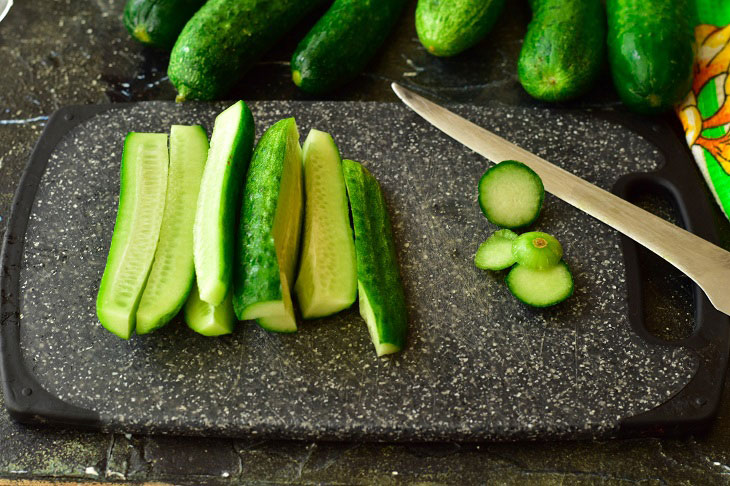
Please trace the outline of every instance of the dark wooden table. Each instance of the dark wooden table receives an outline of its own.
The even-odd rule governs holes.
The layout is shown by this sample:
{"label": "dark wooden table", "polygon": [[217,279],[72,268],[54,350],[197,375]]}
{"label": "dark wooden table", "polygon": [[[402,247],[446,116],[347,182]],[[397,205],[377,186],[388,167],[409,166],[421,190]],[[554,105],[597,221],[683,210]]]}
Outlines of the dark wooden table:
{"label": "dark wooden table", "polygon": [[[730,415],[723,410],[708,436],[677,439],[643,439],[572,443],[465,444],[394,444],[338,443],[127,436],[27,427],[14,423],[0,406],[0,485],[23,480],[159,482],[181,484],[402,484],[633,484],[730,484]],[[120,24],[124,0],[21,0],[0,25],[0,234],[4,233],[13,194],[31,150],[50,113],[64,105],[175,98],[166,76],[167,55],[134,44]],[[521,89],[516,77],[516,61],[529,13],[523,1],[509,4],[493,34],[469,52],[450,60],[432,58],[420,47],[413,28],[413,2],[384,51],[351,86],[320,99],[394,101],[388,83],[394,79],[444,101],[479,103],[494,99],[513,104],[534,103]],[[290,83],[288,59],[293,47],[313,21],[309,19],[262,60],[230,95],[230,99],[309,99]],[[597,107],[621,109],[607,74],[593,91],[570,107]],[[726,388],[724,406],[730,404],[730,389]]]}

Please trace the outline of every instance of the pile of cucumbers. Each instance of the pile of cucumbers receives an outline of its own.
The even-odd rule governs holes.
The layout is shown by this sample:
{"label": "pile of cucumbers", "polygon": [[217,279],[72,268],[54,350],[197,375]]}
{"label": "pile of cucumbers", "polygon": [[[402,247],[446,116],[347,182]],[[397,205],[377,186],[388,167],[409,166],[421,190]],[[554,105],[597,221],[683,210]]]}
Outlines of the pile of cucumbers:
{"label": "pile of cucumbers", "polygon": [[[528,0],[533,15],[526,34],[517,67],[520,83],[531,96],[544,101],[566,101],[586,92],[601,74],[608,56],[614,84],[621,98],[631,109],[643,113],[656,113],[672,108],[688,92],[693,74],[694,48],[693,17],[689,0],[605,0],[605,9],[602,0]],[[304,16],[325,6],[328,0],[128,0],[124,13],[124,22],[132,37],[146,44],[171,50],[168,75],[178,92],[178,100],[212,100],[220,98],[240,79],[259,57]],[[322,93],[338,88],[352,79],[367,65],[386,40],[404,9],[407,0],[334,0],[329,8],[298,45],[291,59],[292,81],[303,90],[312,93]],[[505,4],[505,0],[418,0],[415,18],[418,37],[428,52],[438,56],[453,56],[475,45],[494,27]]]}
{"label": "pile of cucumbers", "polygon": [[[693,73],[694,51],[694,28],[690,0],[605,0],[605,9],[601,0],[528,0],[533,15],[526,34],[518,62],[518,73],[521,84],[530,95],[543,101],[559,101],[571,99],[587,91],[602,72],[607,52],[614,85],[624,103],[634,111],[650,114],[666,111],[682,100],[689,90]],[[495,23],[504,4],[504,0],[419,0],[416,13],[416,27],[419,38],[427,51],[440,56],[452,56],[473,45],[485,36]]]}
{"label": "pile of cucumbers", "polygon": [[499,271],[511,268],[505,280],[510,292],[522,302],[533,307],[547,307],[560,303],[572,295],[574,287],[572,273],[563,258],[563,247],[555,237],[544,232],[532,231],[519,235],[512,230],[524,228],[534,223],[538,219],[544,198],[544,189],[541,179],[532,169],[520,162],[507,160],[489,168],[480,179],[478,189],[478,201],[483,213],[491,223],[503,228],[495,232],[478,248],[474,260],[475,265],[481,269]]}
{"label": "pile of cucumbers", "polygon": [[254,120],[248,106],[241,100],[217,116],[210,143],[203,127],[173,125],[169,135],[156,133],[128,133],[122,156],[119,206],[112,241],[97,298],[97,314],[104,328],[125,339],[154,331],[171,321],[181,310],[190,329],[209,337],[231,333],[239,320],[255,320],[266,330],[289,333],[298,330],[293,291],[304,319],[312,319],[331,315],[350,307],[357,300],[378,356],[393,353],[404,347],[407,330],[406,304],[387,207],[379,183],[360,163],[342,159],[331,135],[313,129],[301,148],[295,118],[286,118],[269,127],[254,148]]}

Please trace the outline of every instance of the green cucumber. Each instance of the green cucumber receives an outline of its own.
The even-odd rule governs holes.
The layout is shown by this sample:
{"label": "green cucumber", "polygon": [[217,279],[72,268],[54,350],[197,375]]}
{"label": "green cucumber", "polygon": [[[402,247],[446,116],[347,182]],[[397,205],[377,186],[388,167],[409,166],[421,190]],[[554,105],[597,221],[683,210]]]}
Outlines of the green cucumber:
{"label": "green cucumber", "polygon": [[535,98],[547,101],[561,101],[576,97],[589,89],[600,73],[605,59],[605,47],[606,19],[601,0],[532,0],[530,4],[533,11],[533,16],[523,43],[518,62],[518,73],[521,84],[528,93]]}
{"label": "green cucumber", "polygon": [[394,240],[387,206],[378,181],[360,164],[351,160],[343,160],[343,169],[353,220],[357,266],[358,293],[360,313],[366,323],[378,356],[396,352],[404,348],[407,332],[407,311],[404,288],[401,279]]}
{"label": "green cucumber", "polygon": [[563,253],[563,248],[557,239],[547,233],[539,232],[529,232],[521,235],[515,239],[512,245],[512,253],[516,263],[523,266],[540,270],[549,268],[557,264],[562,259]]}
{"label": "green cucumber", "polygon": [[194,284],[187,301],[184,306],[184,316],[186,324],[194,331],[205,336],[218,336],[232,333],[237,322],[232,303],[232,293],[229,293],[220,305],[214,306],[200,299],[197,285]]}
{"label": "green cucumber", "polygon": [[297,279],[294,287],[302,314],[305,319],[321,317],[333,314],[351,306],[357,297],[357,276],[355,250],[352,230],[350,226],[349,208],[339,151],[330,134],[312,129],[303,146],[305,197],[306,201],[301,260]]}
{"label": "green cucumber", "polygon": [[506,277],[507,286],[512,294],[525,304],[536,307],[548,307],[563,301],[573,294],[573,277],[566,263],[562,261],[549,268],[540,270],[520,265],[515,265]]}
{"label": "green cucumber", "polygon": [[658,113],[669,109],[684,98],[690,89],[693,75],[695,37],[689,0],[607,0],[606,7],[608,25],[607,46],[614,85],[624,103],[630,108],[641,113]]}
{"label": "green cucumber", "polygon": [[236,218],[242,185],[251,156],[254,136],[254,123],[252,115],[248,107],[242,100],[220,113],[216,118],[207,159],[200,187],[193,230],[194,244],[194,261],[197,280],[201,299],[214,306],[219,306],[230,291]]}
{"label": "green cucumber", "polygon": [[172,125],[170,135],[170,156],[166,199],[159,239],[152,266],[136,315],[136,334],[146,334],[167,324],[180,310],[184,304],[192,287],[194,279],[193,246],[193,226],[199,189],[208,150],[208,141],[206,131],[200,126],[190,126]]}
{"label": "green cucumber", "polygon": [[503,270],[513,265],[515,261],[512,251],[513,242],[519,235],[507,229],[497,231],[493,234],[483,243],[479,247],[476,253],[474,261],[476,267],[481,269],[490,270]]}
{"label": "green cucumber", "polygon": [[98,318],[106,329],[124,339],[129,339],[135,327],[137,309],[153,262],[163,216],[168,175],[168,151],[166,134],[139,133],[131,132],[125,139],[121,165],[119,205],[113,234],[105,269],[101,281],[96,304]]}
{"label": "green cucumber", "polygon": [[277,332],[296,332],[296,320],[290,294],[298,254],[303,204],[302,175],[302,155],[296,123],[292,117],[275,123],[266,131],[257,144],[249,170],[242,203],[233,298],[236,314],[240,320],[256,319],[263,328]]}
{"label": "green cucumber", "polygon": [[172,50],[167,75],[178,91],[178,101],[191,100],[213,100],[223,95],[232,87],[263,53],[267,50],[285,33],[310,11],[324,4],[326,0],[209,0],[186,24]]}
{"label": "green cucumber", "polygon": [[415,16],[416,31],[421,44],[426,48],[428,52],[437,56],[453,56],[473,46],[488,34],[493,27],[504,6],[504,0],[418,0]]}
{"label": "green cucumber", "polygon": [[185,25],[197,10],[204,4],[206,0],[128,0],[125,6],[123,17],[123,22],[130,35],[143,44],[168,50],[172,48],[178,36]]}
{"label": "green cucumber", "polygon": [[333,4],[298,45],[291,59],[292,78],[295,84],[303,90],[312,93],[322,93],[338,87],[349,81],[362,71],[384,42],[396,23],[405,5],[406,0],[335,0]]}
{"label": "green cucumber", "polygon": [[538,218],[544,197],[544,189],[541,179],[532,169],[520,162],[507,160],[489,168],[480,179],[478,189],[478,199],[482,211],[489,221],[501,227],[513,229],[526,226],[534,222]]}

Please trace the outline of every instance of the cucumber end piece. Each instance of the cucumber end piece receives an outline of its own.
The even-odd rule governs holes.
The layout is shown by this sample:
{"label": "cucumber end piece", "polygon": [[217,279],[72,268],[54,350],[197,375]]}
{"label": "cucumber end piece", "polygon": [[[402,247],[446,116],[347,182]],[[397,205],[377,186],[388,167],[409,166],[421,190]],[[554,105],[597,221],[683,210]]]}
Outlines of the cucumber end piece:
{"label": "cucumber end piece", "polygon": [[364,319],[367,325],[370,336],[378,357],[395,353],[401,350],[401,346],[393,343],[382,342],[379,335],[376,319],[372,308],[368,299],[367,294],[362,285],[358,282],[359,309],[361,317]]}
{"label": "cucumber end piece", "polygon": [[151,44],[152,40],[147,30],[145,25],[141,24],[135,27],[132,33],[132,35],[135,39],[144,44]]}
{"label": "cucumber end piece", "polygon": [[541,232],[529,232],[521,235],[513,241],[511,250],[515,261],[521,265],[540,270],[549,268],[559,263],[563,255],[563,249],[558,240],[551,235]]}
{"label": "cucumber end piece", "polygon": [[102,311],[98,303],[97,305],[97,316],[102,326],[110,332],[123,339],[129,340],[135,327],[134,316],[131,316],[121,309],[117,312],[107,304]]}

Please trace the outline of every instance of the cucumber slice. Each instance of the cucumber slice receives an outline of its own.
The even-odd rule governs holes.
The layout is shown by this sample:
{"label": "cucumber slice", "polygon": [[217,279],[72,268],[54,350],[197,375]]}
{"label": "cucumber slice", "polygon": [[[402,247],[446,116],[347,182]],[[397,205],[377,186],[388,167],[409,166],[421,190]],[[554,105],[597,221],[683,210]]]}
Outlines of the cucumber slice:
{"label": "cucumber slice", "polygon": [[279,332],[296,332],[296,320],[290,294],[298,254],[303,202],[302,185],[302,155],[296,123],[292,117],[278,122],[266,131],[258,143],[251,162],[242,203],[236,270],[234,274],[234,307],[239,320],[256,319],[264,329]]}
{"label": "cucumber slice", "polygon": [[199,294],[197,284],[194,284],[193,288],[184,307],[184,313],[185,321],[191,329],[205,336],[218,336],[232,333],[237,322],[232,303],[231,293],[228,294],[221,305],[217,306],[213,306],[201,300]]}
{"label": "cucumber slice", "polygon": [[235,230],[235,219],[240,201],[241,188],[251,156],[254,137],[254,122],[250,110],[243,101],[239,101],[218,115],[216,119],[204,172],[200,187],[193,232],[194,240],[194,260],[196,276],[201,299],[215,306],[219,306],[230,290]]}
{"label": "cucumber slice", "polygon": [[506,277],[507,286],[512,294],[525,304],[536,307],[545,307],[554,305],[570,297],[573,292],[573,278],[568,266],[565,262],[561,261],[557,265],[541,270],[531,268],[521,265],[515,265]]}
{"label": "cucumber slice", "polygon": [[386,203],[377,180],[360,164],[351,160],[343,160],[343,170],[353,218],[357,266],[358,292],[360,313],[367,324],[370,335],[378,356],[397,352],[404,347],[407,331],[407,312],[404,291],[400,275],[391,225]]}
{"label": "cucumber slice", "polygon": [[303,146],[305,192],[306,202],[302,254],[295,289],[302,316],[306,319],[321,317],[333,314],[351,306],[357,297],[357,279],[354,240],[349,217],[349,209],[339,151],[330,134],[316,130],[311,130]]}
{"label": "cucumber slice", "polygon": [[538,217],[544,197],[544,189],[541,179],[532,169],[520,162],[507,160],[489,168],[481,178],[479,182],[478,197],[481,210],[490,222],[499,226],[512,229],[523,227],[533,223]]}
{"label": "cucumber slice", "polygon": [[557,264],[562,259],[563,253],[563,248],[557,239],[547,233],[539,232],[529,232],[521,235],[512,243],[512,254],[516,262],[520,265],[540,270],[549,268]]}
{"label": "cucumber slice", "polygon": [[124,339],[129,339],[134,329],[137,310],[152,264],[159,237],[161,223],[164,210],[168,170],[167,134],[137,133],[131,132],[125,139],[121,165],[119,206],[113,235],[105,269],[101,281],[96,303],[98,319],[106,329]]}
{"label": "cucumber slice", "polygon": [[192,287],[194,278],[193,247],[193,228],[199,189],[208,150],[208,141],[206,131],[200,126],[190,126],[172,125],[170,135],[170,157],[165,207],[154,261],[137,311],[136,322],[136,333],[146,334],[167,324],[180,310],[184,304]]}
{"label": "cucumber slice", "polygon": [[478,247],[475,257],[474,262],[477,268],[488,270],[502,270],[511,266],[516,262],[512,252],[513,241],[519,236],[517,234],[507,229],[497,231]]}

